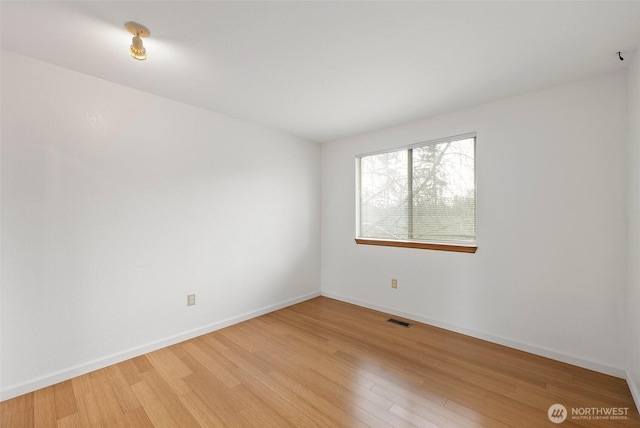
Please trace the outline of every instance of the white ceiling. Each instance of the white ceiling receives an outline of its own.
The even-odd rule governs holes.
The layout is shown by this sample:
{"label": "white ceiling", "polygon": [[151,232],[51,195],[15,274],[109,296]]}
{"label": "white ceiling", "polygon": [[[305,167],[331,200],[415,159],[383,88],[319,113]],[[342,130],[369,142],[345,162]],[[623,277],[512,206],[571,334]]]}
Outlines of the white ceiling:
{"label": "white ceiling", "polygon": [[[1,48],[154,94],[260,124],[314,141],[329,141],[465,107],[620,69],[635,51],[640,37],[640,2],[430,2],[300,1],[294,2],[132,1],[57,2],[1,1]],[[152,37],[144,40],[149,57],[146,61],[135,61],[128,54],[131,37],[122,24],[132,19],[150,28]],[[616,51],[622,51],[627,60],[618,61]]]}

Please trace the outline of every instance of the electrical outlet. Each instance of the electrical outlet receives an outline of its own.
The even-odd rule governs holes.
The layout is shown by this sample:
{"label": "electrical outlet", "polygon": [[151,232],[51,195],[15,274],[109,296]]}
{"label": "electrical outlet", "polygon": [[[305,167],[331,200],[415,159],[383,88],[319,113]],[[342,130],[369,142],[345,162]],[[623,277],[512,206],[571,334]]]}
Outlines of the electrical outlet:
{"label": "electrical outlet", "polygon": [[398,283],[397,279],[392,279],[391,282],[391,286],[393,289],[397,289],[398,287]]}
{"label": "electrical outlet", "polygon": [[195,305],[195,294],[189,294],[187,297],[187,306],[191,306]]}

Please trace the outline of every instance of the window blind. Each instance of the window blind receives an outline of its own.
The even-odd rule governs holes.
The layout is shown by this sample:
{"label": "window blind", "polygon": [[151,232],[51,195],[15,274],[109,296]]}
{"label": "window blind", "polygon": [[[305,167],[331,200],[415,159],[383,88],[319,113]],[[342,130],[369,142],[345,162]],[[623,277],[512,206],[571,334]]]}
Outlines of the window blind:
{"label": "window blind", "polygon": [[357,234],[360,238],[461,244],[472,245],[476,243],[476,187],[475,164],[475,134],[425,143],[387,152],[358,156],[358,205]]}

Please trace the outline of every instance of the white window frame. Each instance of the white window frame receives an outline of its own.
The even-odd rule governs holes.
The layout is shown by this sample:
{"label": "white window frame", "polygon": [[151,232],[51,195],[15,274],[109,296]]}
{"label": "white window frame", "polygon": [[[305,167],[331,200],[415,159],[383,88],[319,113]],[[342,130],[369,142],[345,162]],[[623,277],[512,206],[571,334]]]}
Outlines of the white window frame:
{"label": "white window frame", "polygon": [[[475,253],[477,250],[477,202],[478,198],[477,185],[477,135],[475,132],[439,139],[426,141],[392,149],[384,150],[357,155],[355,160],[356,166],[356,199],[355,203],[356,207],[356,243],[359,244],[426,249],[470,253]],[[361,172],[360,167],[362,158],[370,156],[425,147],[426,146],[454,141],[464,140],[474,138],[474,178],[475,200],[476,208],[475,212],[476,230],[476,241],[463,243],[455,242],[441,242],[418,240],[408,240],[386,239],[370,238],[362,237],[360,233],[361,221]]]}

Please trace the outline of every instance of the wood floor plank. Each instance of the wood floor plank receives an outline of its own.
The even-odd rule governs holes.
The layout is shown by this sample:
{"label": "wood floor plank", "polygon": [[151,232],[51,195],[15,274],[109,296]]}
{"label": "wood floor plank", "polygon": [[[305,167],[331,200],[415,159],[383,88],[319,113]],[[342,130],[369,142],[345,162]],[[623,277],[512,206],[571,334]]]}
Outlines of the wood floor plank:
{"label": "wood floor plank", "polygon": [[100,407],[95,397],[92,393],[84,394],[77,398],[79,406],[79,417],[82,426],[99,428],[103,427],[107,428],[110,418],[103,420],[100,410]]}
{"label": "wood floor plank", "polygon": [[[154,426],[144,409],[145,408],[139,407],[138,408],[125,412],[124,421],[127,427],[132,428],[153,428]],[[209,426],[214,426],[213,424]]]}
{"label": "wood floor plank", "polygon": [[99,370],[103,375],[93,377],[90,379],[93,394],[98,405],[99,412],[104,426],[110,427],[117,426],[123,426],[124,409],[120,405],[117,395],[122,395],[122,392],[116,393],[112,388],[107,375],[106,374],[106,369]]}
{"label": "wood floor plank", "polygon": [[133,360],[126,360],[126,361],[119,363],[118,366],[122,374],[129,385],[132,385],[141,381],[142,377],[137,365],[135,364]]}
{"label": "wood floor plank", "polygon": [[151,389],[147,383],[144,380],[131,386],[141,404],[145,413],[154,427],[161,427],[180,428],[180,426],[175,423],[169,411],[163,405]]}
{"label": "wood floor plank", "polygon": [[113,391],[118,391],[114,395],[119,405],[123,412],[134,410],[141,406],[140,402],[137,399],[125,377],[121,370],[120,364],[104,368],[106,376]]}
{"label": "wood floor plank", "polygon": [[[182,362],[171,350],[165,348],[148,354],[147,355],[147,359],[151,364],[155,370],[171,388],[174,391],[179,395],[185,394],[190,391],[188,387],[182,379],[192,373],[190,369],[185,365]],[[143,377],[146,375],[146,371],[143,375]]]}
{"label": "wood floor plank", "polygon": [[408,422],[418,427],[429,428],[442,428],[438,425],[425,419],[411,411],[395,404],[394,404],[390,410],[390,412],[396,415],[403,420]]}
{"label": "wood floor plank", "polygon": [[381,387],[392,392],[397,397],[409,398],[424,403],[431,403],[442,406],[446,403],[447,399],[439,395],[434,393],[428,388],[421,388],[417,385],[399,383],[396,381],[387,379],[380,376],[365,369],[361,369],[360,375],[374,383],[370,390],[375,391]]}
{"label": "wood floor plank", "polygon": [[143,373],[149,370],[153,370],[153,366],[148,360],[146,355],[141,355],[141,356],[133,358],[131,361],[134,363],[139,372]]}
{"label": "wood floor plank", "polygon": [[1,427],[29,427],[34,425],[34,393],[30,394],[26,394],[4,402],[0,403],[0,422],[2,423]]}
{"label": "wood floor plank", "polygon": [[220,383],[216,385],[213,378],[207,379],[196,374],[185,377],[185,381],[189,386],[193,392],[207,407],[214,414],[216,418],[221,420],[225,426],[238,427],[242,427],[242,419],[238,414],[246,405],[244,401],[231,389]]}
{"label": "wood floor plank", "polygon": [[57,426],[60,428],[82,428],[84,427],[78,413],[74,413],[58,420]]}
{"label": "wood floor plank", "polygon": [[291,403],[297,396],[287,389],[274,382],[266,375],[258,371],[257,373],[249,373],[239,367],[236,371],[236,375],[242,382],[256,397],[260,397],[269,407],[278,413],[286,420],[294,426],[313,427],[318,426],[310,416],[298,411]]}
{"label": "wood floor plank", "polygon": [[71,380],[72,385],[75,397],[77,398],[83,395],[92,394],[92,388],[91,384],[92,374],[88,374],[90,375],[79,376],[72,379]]}
{"label": "wood floor plank", "polygon": [[244,425],[248,426],[263,427],[292,427],[295,425],[277,412],[262,398],[254,393],[248,385],[242,383],[232,389],[247,404],[238,414],[245,420]]}
{"label": "wood floor plank", "polygon": [[230,389],[236,386],[241,382],[235,377],[234,372],[238,365],[229,362],[229,360],[223,357],[216,351],[208,347],[205,342],[195,340],[182,344],[182,348],[188,355],[192,357]]}
{"label": "wood floor plank", "polygon": [[272,369],[269,365],[246,349],[240,344],[235,341],[242,342],[242,338],[240,338],[228,329],[224,329],[219,336],[216,336],[217,340],[221,341],[229,349],[221,353],[227,358],[235,363],[239,364],[244,361],[256,367],[257,367],[265,373],[269,373]]}
{"label": "wood floor plank", "polygon": [[[570,415],[561,427],[640,427],[640,417],[628,387],[624,380],[419,323],[407,329],[387,322],[387,314],[322,297],[318,297],[188,341],[181,343],[0,403],[0,424],[1,428],[62,427],[287,427],[380,427],[531,428],[554,426],[547,417],[548,406],[557,403],[564,404]],[[628,408],[627,420],[579,419],[572,416],[572,408]]]}
{"label": "wood floor plank", "polygon": [[278,371],[275,371],[269,374],[274,380],[284,385],[296,393],[301,399],[306,401],[318,410],[324,416],[323,418],[333,422],[323,426],[367,426],[356,418],[343,410],[341,400],[337,400],[333,395],[324,388],[318,389],[319,384],[311,379],[317,375],[311,374],[302,378],[300,372],[284,374]]}
{"label": "wood floor plank", "polygon": [[53,390],[55,405],[57,419],[61,419],[78,412],[77,405],[71,380],[59,383],[53,386]]}
{"label": "wood floor plank", "polygon": [[57,427],[57,421],[54,392],[52,388],[43,388],[45,389],[38,390],[34,392],[34,423],[35,427],[40,427],[44,428],[49,427]]}
{"label": "wood floor plank", "polygon": [[510,426],[504,423],[500,422],[489,416],[481,411],[475,410],[460,404],[454,401],[447,401],[444,406],[444,407],[453,411],[461,415],[470,420],[474,420],[475,425],[472,426],[479,427],[504,428],[509,428]]}
{"label": "wood floor plank", "polygon": [[190,412],[202,427],[214,427],[225,426],[222,420],[216,416],[215,412],[208,408],[205,403],[197,396],[192,391],[179,397],[182,403]]}
{"label": "wood floor plank", "polygon": [[476,427],[474,421],[446,407],[442,404],[429,401],[417,394],[410,398],[405,395],[399,395],[392,391],[380,385],[376,385],[372,388],[373,392],[390,401],[392,406],[397,405],[405,409],[411,409],[412,412],[423,417],[427,420],[442,426],[450,426],[454,424],[459,427]]}
{"label": "wood floor plank", "polygon": [[[371,415],[377,415],[381,411],[388,411],[393,403],[368,390],[372,385],[371,381],[361,382],[357,373],[348,374],[337,369],[338,364],[333,367],[324,366],[321,362],[324,357],[307,353],[298,354],[276,353],[261,353],[261,358],[267,360],[273,366],[283,371],[291,372],[294,365],[310,376],[297,374],[296,378],[309,388],[313,388],[317,392],[323,390],[321,396],[328,401],[333,401],[336,405],[343,403],[340,407],[348,413],[358,414],[357,419],[369,424],[379,425],[381,421],[372,419]],[[332,373],[331,379],[324,379],[323,372]],[[363,387],[360,383],[364,383],[367,387]],[[326,387],[321,387],[322,382]],[[256,372],[251,375],[257,376]]]}
{"label": "wood floor plank", "polygon": [[176,422],[177,425],[182,427],[197,426],[197,422],[195,419],[183,405],[179,399],[180,393],[172,389],[170,384],[156,371],[148,371],[143,374],[144,381],[149,387],[162,405],[170,414],[172,419]]}

